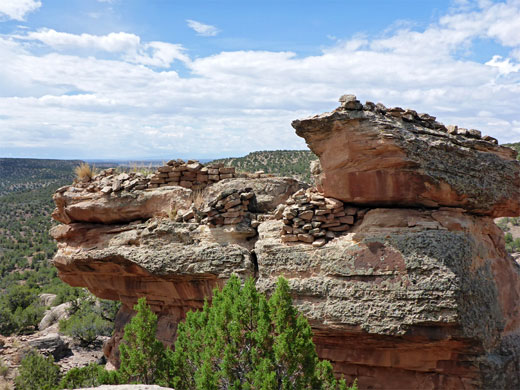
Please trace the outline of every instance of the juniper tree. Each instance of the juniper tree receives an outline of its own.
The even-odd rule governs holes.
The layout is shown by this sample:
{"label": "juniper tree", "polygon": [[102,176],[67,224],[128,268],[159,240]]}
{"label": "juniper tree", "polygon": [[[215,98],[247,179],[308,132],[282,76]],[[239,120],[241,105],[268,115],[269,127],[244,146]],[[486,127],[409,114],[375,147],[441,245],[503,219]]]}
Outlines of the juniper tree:
{"label": "juniper tree", "polygon": [[179,324],[174,352],[170,356],[172,363],[169,374],[171,378],[171,383],[177,390],[190,389],[218,390],[223,389],[245,389],[279,390],[321,389],[326,390],[347,389],[345,380],[335,380],[330,362],[319,360],[312,339],[312,331],[307,321],[293,306],[287,281],[283,277],[279,279],[274,293],[268,302],[263,294],[258,293],[252,279],[247,280],[243,288],[238,277],[232,276],[222,291],[215,289],[211,305],[206,301],[201,311],[188,313],[186,321]]}
{"label": "juniper tree", "polygon": [[167,353],[165,348],[161,342],[156,339],[157,321],[157,317],[146,303],[146,298],[140,298],[134,308],[137,313],[125,327],[123,341],[120,345],[120,363],[119,375],[122,383],[141,383],[146,384],[163,383],[167,371],[166,360]]}

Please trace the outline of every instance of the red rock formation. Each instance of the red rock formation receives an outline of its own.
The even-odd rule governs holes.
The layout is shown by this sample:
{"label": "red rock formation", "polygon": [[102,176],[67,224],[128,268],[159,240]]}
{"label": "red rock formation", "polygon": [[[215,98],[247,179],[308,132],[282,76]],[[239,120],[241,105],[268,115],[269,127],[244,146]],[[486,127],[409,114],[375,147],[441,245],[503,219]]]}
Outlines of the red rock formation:
{"label": "red rock formation", "polygon": [[496,145],[490,137],[481,139],[476,133],[455,134],[426,114],[418,115],[415,111],[396,108],[388,109],[381,105],[376,106],[370,103],[363,106],[350,94],[348,99],[336,111],[292,122],[297,134],[304,137],[310,149],[319,157],[322,169],[317,185],[325,195],[360,205],[420,206],[435,207],[441,206],[460,207],[475,213],[493,216],[514,216],[520,214],[520,163],[515,158],[517,153],[512,149]]}
{"label": "red rock formation", "polygon": [[[61,189],[55,198],[58,207],[54,217],[66,224],[52,229],[59,249],[54,261],[61,278],[72,285],[88,287],[96,296],[123,301],[115,334],[104,350],[115,365],[123,328],[132,316],[131,307],[144,295],[159,317],[158,338],[171,346],[177,326],[189,309],[198,309],[214,287],[222,285],[231,273],[257,277],[257,287],[269,294],[280,274],[288,278],[295,303],[310,321],[320,357],[331,359],[337,373],[358,381],[361,389],[443,389],[520,388],[520,268],[505,252],[503,235],[490,216],[519,214],[519,166],[510,150],[477,137],[477,132],[450,129],[448,134],[432,117],[367,104],[366,109],[350,97],[337,112],[294,123],[321,159],[320,187],[327,196],[363,206],[362,210],[334,199],[331,213],[339,218],[351,210],[357,210],[339,231],[330,230],[321,247],[283,239],[280,231],[319,236],[323,234],[319,219],[308,219],[328,203],[323,198],[298,195],[288,201],[287,212],[283,210],[290,195],[302,187],[295,180],[276,178],[231,178],[206,186],[197,202],[192,191],[174,186],[155,189],[122,191],[115,194],[89,190],[88,184]],[[255,195],[234,212],[243,217],[238,224],[215,226],[204,216],[234,207],[238,200],[228,195],[242,192]],[[180,219],[172,211],[191,210]]]}

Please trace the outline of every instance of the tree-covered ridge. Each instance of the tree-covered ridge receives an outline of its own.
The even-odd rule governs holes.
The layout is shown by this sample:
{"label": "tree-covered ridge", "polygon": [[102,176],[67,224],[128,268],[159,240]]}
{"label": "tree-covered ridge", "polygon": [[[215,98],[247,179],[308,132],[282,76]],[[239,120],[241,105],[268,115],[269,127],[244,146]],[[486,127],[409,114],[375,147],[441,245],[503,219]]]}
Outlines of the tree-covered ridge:
{"label": "tree-covered ridge", "polygon": [[38,295],[45,292],[57,294],[59,303],[66,301],[79,294],[76,290],[62,282],[57,276],[57,271],[50,263],[57,249],[56,243],[48,232],[53,224],[51,217],[54,206],[52,195],[56,189],[71,182],[74,175],[73,170],[79,161],[42,160],[30,159],[0,159],[1,178],[0,183],[4,191],[0,196],[0,334],[7,335],[14,333],[30,333],[36,330],[36,326],[43,315],[44,308],[40,305]]}
{"label": "tree-covered ridge", "polygon": [[501,146],[506,146],[516,150],[518,152],[517,159],[520,160],[520,142],[517,142],[513,143],[504,144]]}
{"label": "tree-covered ridge", "polygon": [[77,160],[57,160],[35,159],[7,158],[0,158],[0,196],[10,193],[26,191],[58,184],[71,183],[73,176],[73,168],[78,165],[81,161]]}
{"label": "tree-covered ridge", "polygon": [[230,158],[226,158],[212,161],[216,163],[222,163],[236,167],[238,171],[250,172],[263,171],[266,173],[272,173],[277,175],[293,177],[308,182],[311,180],[310,167],[310,162],[318,158],[310,150],[278,150],[276,151],[259,151],[250,153],[244,157]]}

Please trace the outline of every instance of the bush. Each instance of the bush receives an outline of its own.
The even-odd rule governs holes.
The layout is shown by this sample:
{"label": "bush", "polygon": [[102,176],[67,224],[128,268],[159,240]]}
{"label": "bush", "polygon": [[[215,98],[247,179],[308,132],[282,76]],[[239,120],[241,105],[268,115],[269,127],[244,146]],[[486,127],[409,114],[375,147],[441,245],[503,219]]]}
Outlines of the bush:
{"label": "bush", "polygon": [[[315,389],[331,390],[347,388],[345,380],[335,380],[330,362],[319,360],[312,339],[312,331],[307,321],[292,304],[287,281],[280,277],[276,290],[268,302],[263,294],[258,293],[251,278],[242,287],[238,277],[232,276],[222,291],[215,290],[211,306],[206,302],[202,311],[188,313],[185,323],[179,323],[175,352],[171,353],[172,366],[169,375],[171,383],[177,390],[190,389],[282,389],[286,390]],[[355,383],[351,389],[357,388]]]}
{"label": "bush", "polygon": [[16,390],[53,390],[57,388],[59,377],[59,367],[53,363],[53,359],[51,356],[45,357],[34,351],[30,351],[22,360],[19,370],[19,374],[15,379]]}
{"label": "bush", "polygon": [[59,389],[72,389],[88,387],[94,387],[105,384],[118,384],[117,375],[117,371],[107,371],[102,366],[92,363],[87,366],[79,368],[74,368],[68,371],[62,379],[59,385]]}
{"label": "bush", "polygon": [[32,330],[36,327],[43,316],[44,308],[40,305],[38,296],[33,289],[25,285],[13,285],[8,291],[0,300],[0,334],[5,335],[9,335],[13,333],[24,333]]}
{"label": "bush", "polygon": [[79,311],[68,318],[59,322],[59,328],[61,332],[75,339],[80,341],[80,344],[85,346],[91,344],[96,340],[98,336],[109,336],[112,334],[113,326],[111,323],[103,319],[96,313],[92,311],[88,312]]}
{"label": "bush", "polygon": [[146,303],[145,298],[140,298],[134,308],[138,312],[125,327],[123,341],[120,345],[120,367],[119,374],[124,383],[164,384],[167,372],[167,355],[166,350],[162,343],[156,339],[157,321],[157,317]]}

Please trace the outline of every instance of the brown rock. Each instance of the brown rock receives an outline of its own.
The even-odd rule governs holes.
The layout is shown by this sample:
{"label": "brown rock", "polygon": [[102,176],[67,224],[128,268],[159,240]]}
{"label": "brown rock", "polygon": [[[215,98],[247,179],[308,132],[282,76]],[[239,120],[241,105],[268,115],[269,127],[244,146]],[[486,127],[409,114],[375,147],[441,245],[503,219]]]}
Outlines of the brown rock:
{"label": "brown rock", "polygon": [[299,218],[303,219],[308,221],[312,219],[314,215],[314,212],[311,210],[306,210],[308,211],[304,211],[298,214]]}
{"label": "brown rock", "polygon": [[[461,207],[474,213],[493,216],[511,216],[520,214],[520,162],[515,159],[516,153],[510,149],[477,139],[450,136],[443,132],[425,126],[433,120],[423,115],[424,122],[415,122],[410,126],[383,114],[363,111],[339,110],[331,113],[292,122],[297,134],[304,138],[312,151],[319,157],[322,171],[319,178],[318,186],[325,196],[360,205],[377,205],[386,204],[404,207],[421,205],[429,207],[445,206]],[[458,128],[459,134],[468,132]]]}
{"label": "brown rock", "polygon": [[347,216],[341,217],[337,220],[342,223],[345,224],[350,224],[350,225],[354,224],[354,217],[351,215]]}
{"label": "brown rock", "polygon": [[314,241],[314,237],[312,235],[304,233],[302,233],[297,235],[298,240],[304,242],[308,243],[312,243]]}

